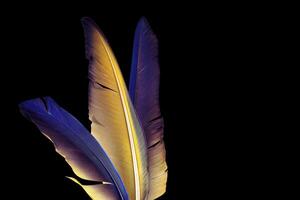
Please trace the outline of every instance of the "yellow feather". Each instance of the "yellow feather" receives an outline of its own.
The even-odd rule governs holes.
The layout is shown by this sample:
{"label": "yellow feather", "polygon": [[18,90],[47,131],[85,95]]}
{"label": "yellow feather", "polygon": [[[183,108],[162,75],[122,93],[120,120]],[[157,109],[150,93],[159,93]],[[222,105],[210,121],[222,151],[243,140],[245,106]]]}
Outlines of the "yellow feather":
{"label": "yellow feather", "polygon": [[89,60],[89,77],[90,81],[89,90],[89,118],[92,122],[91,131],[94,136],[104,149],[113,163],[120,175],[124,183],[126,189],[131,200],[142,200],[147,199],[148,191],[148,185],[147,156],[145,142],[145,138],[128,95],[127,89],[117,62],[115,57],[104,36],[98,27],[88,18],[84,18],[82,22],[84,27],[86,40],[86,55]]}

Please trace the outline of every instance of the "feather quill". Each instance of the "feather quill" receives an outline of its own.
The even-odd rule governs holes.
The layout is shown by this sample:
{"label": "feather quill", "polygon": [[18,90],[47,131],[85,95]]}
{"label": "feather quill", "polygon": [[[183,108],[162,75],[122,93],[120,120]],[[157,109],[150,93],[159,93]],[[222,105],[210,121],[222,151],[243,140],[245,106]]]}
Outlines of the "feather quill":
{"label": "feather quill", "polygon": [[158,41],[149,24],[145,18],[141,18],[136,28],[134,41],[131,71],[130,78],[129,93],[146,136],[148,152],[149,177],[150,175],[149,184],[149,199],[155,199],[165,193],[167,178],[167,169],[165,147],[163,139],[163,129],[164,125],[162,116],[160,111],[159,96],[159,79],[160,73],[158,57]]}
{"label": "feather quill", "polygon": [[148,198],[148,177],[146,143],[144,134],[136,115],[132,104],[124,81],[116,59],[104,35],[96,24],[90,18],[83,18],[82,20],[85,36],[86,56],[89,61],[89,118],[92,122],[91,127],[91,132],[107,153],[120,175],[124,183],[126,189],[131,200],[143,200]]}
{"label": "feather quill", "polygon": [[46,98],[29,100],[22,102],[19,106],[22,114],[28,119],[33,122],[46,137],[52,141],[57,152],[63,156],[67,162],[72,168],[75,174],[81,178],[94,181],[101,182],[101,184],[91,185],[85,185],[81,184],[73,178],[70,178],[80,185],[88,194],[92,199],[127,200],[129,199],[126,190],[118,173],[102,148],[88,131],[71,115],[66,111],[60,107],[51,98],[47,97]]}

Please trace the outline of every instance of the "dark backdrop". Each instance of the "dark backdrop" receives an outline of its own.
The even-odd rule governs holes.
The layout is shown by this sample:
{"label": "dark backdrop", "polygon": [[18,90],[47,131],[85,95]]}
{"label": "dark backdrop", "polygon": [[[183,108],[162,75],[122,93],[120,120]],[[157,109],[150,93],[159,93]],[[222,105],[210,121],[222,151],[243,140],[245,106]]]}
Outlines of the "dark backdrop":
{"label": "dark backdrop", "polygon": [[102,12],[106,8],[97,9],[95,4],[89,8],[73,10],[71,7],[63,11],[43,7],[7,15],[2,25],[3,43],[6,52],[3,57],[6,62],[1,65],[1,75],[4,88],[1,99],[5,101],[3,110],[8,111],[3,125],[9,130],[3,131],[2,144],[4,160],[3,171],[5,190],[12,199],[21,197],[25,199],[90,199],[81,188],[65,177],[72,172],[61,156],[56,153],[51,143],[38,131],[36,127],[21,116],[17,106],[21,101],[42,96],[50,96],[89,128],[87,93],[88,84],[87,73],[88,62],[85,58],[83,31],[80,22],[80,17],[87,16],[93,18],[106,35],[118,60],[126,82],[128,82],[134,30],[139,17],[145,16],[149,21],[160,42],[161,86],[161,107],[165,122],[165,137],[169,175],[167,193],[160,199],[212,199],[216,197],[248,197],[261,188],[249,180],[255,180],[255,169],[259,167],[250,162],[249,149],[253,150],[249,142],[253,137],[252,125],[256,123],[255,118],[245,113],[254,112],[256,99],[249,94],[256,80],[251,74],[259,72],[257,60],[261,51],[256,46],[260,28],[253,24],[253,13],[245,16],[243,8],[238,12],[215,7],[178,7],[175,11],[171,6],[159,9],[159,5],[149,12],[142,9],[119,12]]}

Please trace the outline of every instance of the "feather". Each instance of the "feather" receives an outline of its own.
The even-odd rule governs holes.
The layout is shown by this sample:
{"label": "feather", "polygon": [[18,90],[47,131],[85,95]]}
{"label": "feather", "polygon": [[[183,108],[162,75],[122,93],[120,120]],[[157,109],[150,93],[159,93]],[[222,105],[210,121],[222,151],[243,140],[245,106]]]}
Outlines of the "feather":
{"label": "feather", "polygon": [[116,59],[108,43],[103,34],[95,23],[90,18],[83,18],[82,20],[85,36],[86,57],[89,61],[89,118],[92,122],[91,127],[91,132],[107,153],[109,157],[119,173],[124,183],[126,189],[131,200],[142,200],[147,199],[148,191],[148,179],[146,143],[144,134],[138,120],[133,107],[124,81]]}
{"label": "feather", "polygon": [[34,123],[45,136],[52,141],[57,152],[63,156],[67,162],[72,168],[75,174],[81,178],[98,182],[102,184],[88,185],[83,185],[73,178],[70,178],[78,183],[88,194],[92,199],[129,200],[128,195],[120,177],[110,160],[102,148],[88,131],[71,115],[66,111],[60,107],[51,98],[47,97],[46,98],[29,100],[21,103],[19,107],[23,115]]}
{"label": "feather", "polygon": [[149,199],[154,199],[165,193],[167,178],[167,168],[165,152],[165,146],[163,140],[163,127],[164,125],[162,116],[160,111],[159,96],[159,79],[160,73],[158,57],[158,41],[147,21],[145,18],[142,18],[138,23],[135,34],[133,49],[132,64],[131,68],[129,92],[134,106],[145,133],[147,142],[148,154],[149,176],[150,176],[149,185]]}

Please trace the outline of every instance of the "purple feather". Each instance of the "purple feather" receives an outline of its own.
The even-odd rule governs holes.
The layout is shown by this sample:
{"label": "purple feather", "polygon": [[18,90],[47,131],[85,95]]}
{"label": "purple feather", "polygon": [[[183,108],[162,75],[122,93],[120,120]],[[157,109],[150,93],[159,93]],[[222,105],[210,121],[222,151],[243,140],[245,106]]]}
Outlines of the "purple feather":
{"label": "purple feather", "polygon": [[142,18],[139,22],[136,29],[134,42],[130,81],[129,92],[130,96],[147,139],[148,155],[148,166],[150,183],[149,186],[149,199],[155,199],[162,195],[166,191],[167,173],[167,168],[165,147],[163,139],[163,128],[164,124],[160,109],[159,100],[159,83],[160,73],[158,57],[158,41],[145,18]]}
{"label": "purple feather", "polygon": [[146,19],[142,17],[139,22],[136,29],[133,50],[132,64],[131,69],[129,89],[129,93],[134,106],[145,133],[147,137],[148,147],[154,145],[162,139],[163,133],[163,119],[161,115],[159,101],[159,85],[160,71],[158,57],[158,42],[156,37],[152,31]]}

